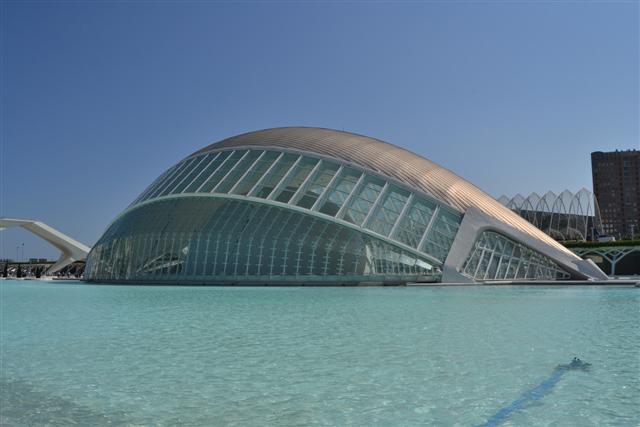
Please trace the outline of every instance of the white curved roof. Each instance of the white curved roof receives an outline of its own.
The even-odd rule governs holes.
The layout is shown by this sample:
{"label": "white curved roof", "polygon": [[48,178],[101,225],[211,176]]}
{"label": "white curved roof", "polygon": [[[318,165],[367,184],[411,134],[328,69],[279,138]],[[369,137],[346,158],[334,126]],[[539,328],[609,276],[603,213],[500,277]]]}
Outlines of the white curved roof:
{"label": "white curved roof", "polygon": [[342,131],[321,128],[299,127],[288,127],[261,130],[234,136],[208,146],[198,151],[192,155],[225,148],[246,147],[271,147],[301,151],[336,158],[377,172],[408,185],[437,199],[462,212],[473,207],[547,244],[564,253],[573,259],[580,260],[573,253],[480,189],[447,169],[427,159],[407,150],[377,139]]}

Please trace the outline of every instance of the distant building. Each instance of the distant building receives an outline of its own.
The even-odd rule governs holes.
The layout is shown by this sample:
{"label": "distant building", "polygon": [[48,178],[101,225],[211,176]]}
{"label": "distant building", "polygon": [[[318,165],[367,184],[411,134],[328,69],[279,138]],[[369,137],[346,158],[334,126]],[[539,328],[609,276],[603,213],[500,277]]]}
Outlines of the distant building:
{"label": "distant building", "polygon": [[604,233],[615,236],[617,238],[629,237],[640,234],[640,150],[626,150],[628,151],[603,152],[591,152],[593,183],[594,192],[599,204],[602,218],[602,224]]}
{"label": "distant building", "polygon": [[558,194],[550,191],[541,196],[534,192],[526,197],[519,194],[513,197],[501,196],[498,201],[509,208],[556,240],[563,241],[578,241],[595,240],[602,232],[602,228],[597,200],[591,192],[584,188],[575,193],[565,190]]}

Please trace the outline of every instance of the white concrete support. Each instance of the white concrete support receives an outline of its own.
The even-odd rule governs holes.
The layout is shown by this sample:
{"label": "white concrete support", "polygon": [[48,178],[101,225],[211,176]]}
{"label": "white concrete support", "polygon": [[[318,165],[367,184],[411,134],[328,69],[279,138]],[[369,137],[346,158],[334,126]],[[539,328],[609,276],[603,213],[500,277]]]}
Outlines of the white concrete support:
{"label": "white concrete support", "polygon": [[61,251],[62,253],[58,260],[47,270],[46,274],[50,275],[60,270],[73,262],[86,259],[89,252],[90,248],[42,222],[28,219],[20,219],[0,218],[0,230],[14,226],[19,226],[29,231],[48,242]]}
{"label": "white concrete support", "polygon": [[600,256],[608,261],[611,267],[610,276],[616,276],[616,267],[619,261],[620,261],[629,254],[633,252],[640,251],[640,247],[635,246],[605,247],[583,248],[576,248],[572,249],[573,252],[582,257],[589,254]]}
{"label": "white concrete support", "polygon": [[574,259],[561,251],[547,245],[543,242],[508,225],[472,206],[466,212],[444,264],[442,281],[452,283],[470,283],[474,281],[461,273],[463,265],[468,258],[478,236],[485,230],[495,231],[523,245],[548,257],[566,271],[575,280],[607,280],[607,276],[590,260]]}

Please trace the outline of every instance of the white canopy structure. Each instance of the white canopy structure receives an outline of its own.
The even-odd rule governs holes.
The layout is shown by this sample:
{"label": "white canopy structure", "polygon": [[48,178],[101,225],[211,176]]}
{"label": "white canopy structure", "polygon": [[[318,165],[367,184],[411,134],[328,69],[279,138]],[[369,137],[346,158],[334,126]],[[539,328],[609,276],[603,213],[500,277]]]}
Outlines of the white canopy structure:
{"label": "white canopy structure", "polygon": [[501,203],[555,239],[560,240],[573,240],[584,241],[595,232],[601,233],[602,229],[600,212],[595,195],[585,188],[575,193],[565,190],[558,194],[550,191],[541,196],[534,192],[526,197],[519,194],[510,198],[504,195],[497,199]]}
{"label": "white canopy structure", "polygon": [[28,219],[20,219],[0,218],[0,230],[13,226],[19,226],[29,231],[48,242],[61,251],[59,259],[47,270],[46,274],[50,275],[60,270],[75,261],[84,260],[90,251],[90,248],[42,222]]}

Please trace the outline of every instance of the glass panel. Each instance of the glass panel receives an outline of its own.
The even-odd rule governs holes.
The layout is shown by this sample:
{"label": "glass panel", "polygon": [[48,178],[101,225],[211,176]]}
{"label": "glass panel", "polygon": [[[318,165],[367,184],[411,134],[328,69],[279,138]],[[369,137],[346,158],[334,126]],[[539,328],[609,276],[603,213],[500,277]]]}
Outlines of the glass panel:
{"label": "glass panel", "polygon": [[243,177],[232,193],[239,195],[245,195],[249,192],[268,169],[272,165],[274,161],[281,153],[273,151],[268,151],[252,167],[249,173]]}
{"label": "glass panel", "polygon": [[262,151],[251,150],[233,169],[215,189],[215,193],[227,193],[253,164],[258,157],[262,154]]}
{"label": "glass panel", "polygon": [[496,253],[494,252],[489,262],[488,270],[487,271],[485,275],[485,279],[488,280],[493,280],[497,277],[496,276],[498,265],[500,258],[500,253]]}
{"label": "glass panel", "polygon": [[467,260],[463,270],[464,273],[470,276],[473,276],[478,265],[480,256],[482,252],[482,251],[477,248],[475,248],[472,252],[472,253],[468,260]]}
{"label": "glass panel", "polygon": [[377,205],[375,212],[371,216],[365,227],[375,232],[385,236],[389,235],[407,200],[410,192],[394,186],[390,186],[389,189],[383,197],[383,201]]}
{"label": "glass panel", "polygon": [[434,281],[440,277],[440,266],[372,237],[338,224],[286,209],[243,201],[208,198],[181,198],[160,201],[129,212],[112,224],[89,254],[86,275],[92,280],[129,280],[137,282],[194,283],[225,284],[242,282],[268,284],[313,282],[339,284],[374,280],[395,282],[412,281]]}
{"label": "glass panel", "polygon": [[551,280],[566,279],[571,277],[553,261],[541,254],[495,232],[486,231],[482,233],[477,240],[472,254],[463,266],[463,273],[477,280]]}
{"label": "glass panel", "polygon": [[341,173],[341,174],[328,191],[328,194],[319,210],[322,213],[333,216],[338,212],[352,190],[363,172],[350,168],[344,168]]}
{"label": "glass panel", "polygon": [[264,177],[250,195],[251,196],[262,198],[267,198],[274,188],[282,179],[286,174],[299,156],[291,153],[285,153],[276,164]]}
{"label": "glass panel", "polygon": [[339,167],[339,165],[337,164],[324,161],[323,162],[319,169],[307,184],[306,188],[304,189],[304,193],[297,202],[296,205],[305,208],[310,209],[314,205],[318,198],[323,192],[335,174]]}
{"label": "glass panel", "polygon": [[444,209],[440,209],[429,233],[420,251],[428,253],[440,260],[444,261],[453,242],[462,218],[460,214],[447,211]]}
{"label": "glass panel", "polygon": [[172,193],[173,189],[182,182],[182,181],[191,171],[199,162],[201,160],[198,158],[191,158],[186,161],[186,166],[176,176],[173,181],[162,190],[156,197],[161,197]]}
{"label": "glass panel", "polygon": [[504,279],[504,278],[508,272],[509,267],[509,263],[513,248],[513,243],[507,242],[506,246],[501,258],[496,277],[499,280]]}
{"label": "glass panel", "polygon": [[174,172],[178,165],[174,165],[166,171],[159,177],[148,187],[132,202],[130,206],[132,206],[146,199],[148,195],[149,195]]}
{"label": "glass panel", "polygon": [[394,237],[399,241],[416,249],[430,221],[436,208],[436,204],[423,198],[415,197],[410,207],[402,219],[401,219]]}
{"label": "glass panel", "polygon": [[207,193],[212,191],[219,182],[236,164],[245,154],[248,150],[240,150],[238,151],[234,151],[220,166],[207,180],[202,187],[198,192],[203,193]]}
{"label": "glass panel", "polygon": [[165,179],[163,183],[156,188],[146,199],[151,199],[156,197],[169,185],[173,183],[178,174],[180,174],[187,165],[189,161],[182,161],[174,171],[174,172]]}
{"label": "glass panel", "polygon": [[203,157],[201,157],[201,161],[195,166],[182,182],[175,187],[176,188],[172,190],[172,194],[177,194],[182,192],[202,171],[216,155],[211,153]]}
{"label": "glass panel", "polygon": [[295,193],[319,160],[317,159],[303,157],[287,176],[285,179],[276,190],[272,198],[277,201],[287,203]]}
{"label": "glass panel", "polygon": [[366,176],[362,184],[350,202],[343,216],[343,219],[357,225],[361,225],[368,214],[371,208],[377,199],[384,186],[384,180],[371,176]]}
{"label": "glass panel", "polygon": [[202,185],[211,175],[227,158],[231,153],[230,151],[219,152],[216,158],[208,164],[200,174],[195,178],[193,182],[188,185],[184,191],[186,193],[193,193],[197,191]]}

